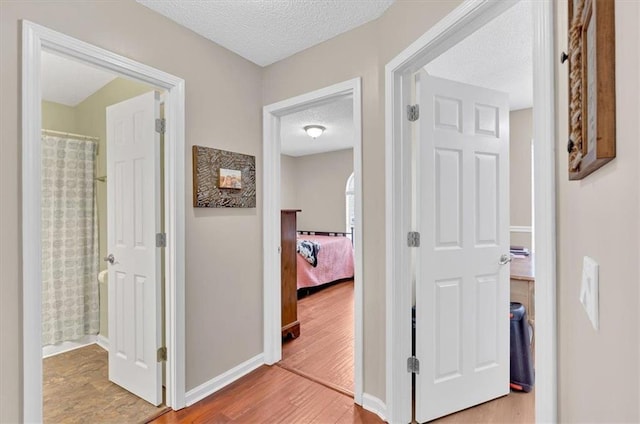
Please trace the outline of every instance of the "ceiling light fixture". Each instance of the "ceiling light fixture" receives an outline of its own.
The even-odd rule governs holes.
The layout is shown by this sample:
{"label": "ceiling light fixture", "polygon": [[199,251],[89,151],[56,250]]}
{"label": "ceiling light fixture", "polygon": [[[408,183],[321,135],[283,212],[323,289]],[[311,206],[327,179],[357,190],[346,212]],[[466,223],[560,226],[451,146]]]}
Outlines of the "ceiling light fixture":
{"label": "ceiling light fixture", "polygon": [[319,125],[308,125],[303,128],[309,136],[313,138],[314,139],[318,137],[323,134],[323,132],[327,129],[323,126]]}

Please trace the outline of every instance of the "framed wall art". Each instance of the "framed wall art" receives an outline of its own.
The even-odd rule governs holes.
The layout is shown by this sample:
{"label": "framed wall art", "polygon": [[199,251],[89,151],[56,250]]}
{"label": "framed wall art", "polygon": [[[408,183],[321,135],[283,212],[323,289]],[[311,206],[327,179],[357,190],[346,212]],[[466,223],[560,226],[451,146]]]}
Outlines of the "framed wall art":
{"label": "framed wall art", "polygon": [[254,208],[256,204],[256,182],[255,157],[253,156],[200,146],[193,146],[192,152],[193,156],[193,207],[223,208]]}
{"label": "framed wall art", "polygon": [[569,180],[581,180],[616,157],[615,128],[615,30],[614,1],[606,0],[570,0],[568,4],[569,10],[569,36],[568,53],[565,57],[569,60],[569,139],[568,143],[569,161]]}

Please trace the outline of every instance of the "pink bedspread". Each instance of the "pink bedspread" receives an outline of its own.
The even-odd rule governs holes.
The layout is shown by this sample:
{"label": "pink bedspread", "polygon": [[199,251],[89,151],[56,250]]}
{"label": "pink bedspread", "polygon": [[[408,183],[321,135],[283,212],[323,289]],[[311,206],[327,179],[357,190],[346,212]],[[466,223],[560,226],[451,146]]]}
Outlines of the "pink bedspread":
{"label": "pink bedspread", "polygon": [[352,243],[350,239],[346,237],[342,237],[311,235],[298,235],[298,239],[313,241],[320,244],[320,249],[318,255],[318,264],[315,268],[299,254],[296,254],[297,258],[297,288],[313,287],[328,283],[339,279],[350,278],[354,276],[354,259]]}

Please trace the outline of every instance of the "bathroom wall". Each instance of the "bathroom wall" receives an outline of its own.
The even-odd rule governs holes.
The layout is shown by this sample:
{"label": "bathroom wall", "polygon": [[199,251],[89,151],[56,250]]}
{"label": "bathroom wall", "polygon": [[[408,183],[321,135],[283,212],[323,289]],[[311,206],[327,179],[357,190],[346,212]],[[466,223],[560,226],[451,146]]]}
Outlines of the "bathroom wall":
{"label": "bathroom wall", "polygon": [[56,131],[77,133],[76,126],[76,112],[75,108],[61,104],[47,101],[42,101],[42,128]]}

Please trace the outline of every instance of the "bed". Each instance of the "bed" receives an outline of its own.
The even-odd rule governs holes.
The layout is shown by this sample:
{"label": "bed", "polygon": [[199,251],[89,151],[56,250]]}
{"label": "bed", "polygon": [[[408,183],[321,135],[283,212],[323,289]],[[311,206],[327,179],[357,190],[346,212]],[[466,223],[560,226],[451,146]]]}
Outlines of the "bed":
{"label": "bed", "polygon": [[354,255],[352,242],[347,233],[333,232],[305,231],[298,231],[297,236],[298,240],[304,240],[314,242],[319,244],[320,248],[317,254],[317,267],[312,266],[300,253],[296,254],[297,260],[297,290],[301,289],[315,287],[341,280],[353,278],[354,274]]}

